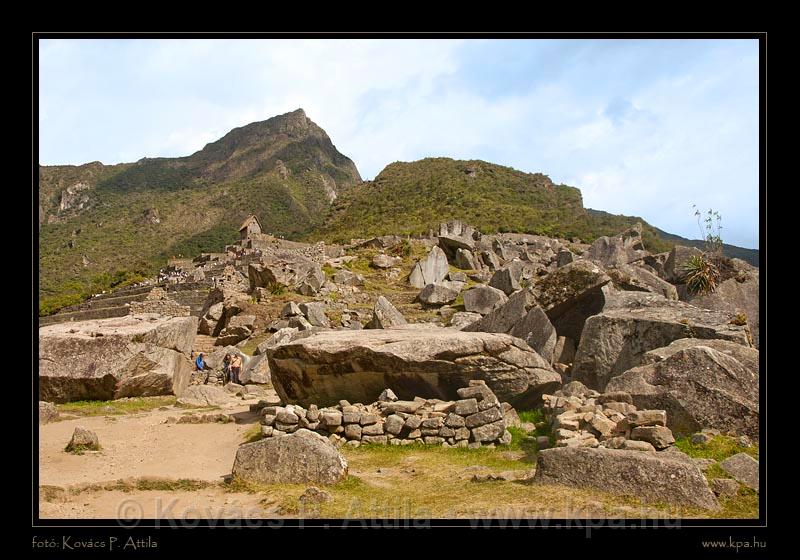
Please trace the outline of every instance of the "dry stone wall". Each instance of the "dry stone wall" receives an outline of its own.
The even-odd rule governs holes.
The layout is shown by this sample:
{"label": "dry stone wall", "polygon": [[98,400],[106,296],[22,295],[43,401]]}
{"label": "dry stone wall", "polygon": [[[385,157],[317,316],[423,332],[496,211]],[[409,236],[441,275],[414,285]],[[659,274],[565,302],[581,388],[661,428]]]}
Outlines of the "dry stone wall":
{"label": "dry stone wall", "polygon": [[263,437],[282,436],[304,428],[326,436],[333,444],[357,447],[363,444],[399,445],[422,444],[473,448],[511,443],[511,435],[506,428],[509,420],[517,416],[509,404],[500,402],[484,381],[470,381],[469,386],[457,390],[460,400],[446,401],[417,397],[413,400],[399,401],[392,391],[387,389],[377,402],[368,405],[340,402],[337,406],[320,408],[311,403],[307,409],[298,405],[276,406],[254,405],[253,409],[260,411]]}

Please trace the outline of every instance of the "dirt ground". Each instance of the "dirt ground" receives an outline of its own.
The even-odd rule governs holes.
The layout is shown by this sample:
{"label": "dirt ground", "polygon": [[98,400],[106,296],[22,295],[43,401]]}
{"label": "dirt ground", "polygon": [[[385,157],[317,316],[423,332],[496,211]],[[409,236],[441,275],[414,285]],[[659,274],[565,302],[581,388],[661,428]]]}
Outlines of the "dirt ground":
{"label": "dirt ground", "polygon": [[[310,485],[306,484],[258,486],[226,483],[238,448],[258,424],[258,415],[250,413],[244,400],[223,411],[238,418],[236,423],[170,424],[164,421],[193,411],[172,406],[132,414],[88,416],[62,420],[39,427],[39,516],[44,519],[118,519],[122,523],[143,519],[186,520],[253,520],[309,517],[299,498]],[[342,449],[349,464],[349,477],[340,484],[325,488],[331,499],[310,513],[312,517],[385,519],[424,518],[516,519],[645,518],[707,517],[707,512],[649,506],[625,497],[608,495],[601,492],[551,485],[531,485],[514,479],[531,477],[535,463],[529,453],[519,450],[463,450],[421,447],[366,446],[358,449]],[[102,449],[77,455],[63,451],[77,425],[96,432]],[[509,475],[503,480],[474,482],[475,475]]]}
{"label": "dirt ground", "polygon": [[[246,424],[231,423],[223,424],[165,424],[166,418],[178,416],[187,410],[170,408],[166,411],[158,410],[137,414],[117,416],[96,416],[56,422],[39,426],[39,484],[57,486],[104,482],[133,477],[163,477],[173,479],[192,479],[220,483],[230,473],[235,454],[244,434],[256,421],[255,416]],[[77,455],[63,452],[76,426],[87,428],[97,433],[102,450]],[[245,415],[248,407],[244,406],[234,410]]]}

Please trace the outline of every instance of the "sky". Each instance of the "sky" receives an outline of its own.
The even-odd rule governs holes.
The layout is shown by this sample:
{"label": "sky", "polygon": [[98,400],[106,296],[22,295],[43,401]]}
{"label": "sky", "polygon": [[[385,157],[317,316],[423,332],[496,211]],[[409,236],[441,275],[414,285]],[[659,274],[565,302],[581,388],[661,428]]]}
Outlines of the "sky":
{"label": "sky", "polygon": [[389,163],[441,156],[459,159],[479,159],[549,176],[553,181],[581,188],[585,207],[626,215],[637,215],[663,230],[694,239],[703,236],[692,207],[720,212],[724,242],[757,249],[759,240],[759,117],[758,44],[756,40],[602,40],[510,40],[478,39],[452,40],[111,40],[59,39],[39,42],[39,161],[43,165],[134,162],[144,157],[188,156],[236,127],[301,108],[327,132],[338,149],[354,161],[364,179],[372,179]]}

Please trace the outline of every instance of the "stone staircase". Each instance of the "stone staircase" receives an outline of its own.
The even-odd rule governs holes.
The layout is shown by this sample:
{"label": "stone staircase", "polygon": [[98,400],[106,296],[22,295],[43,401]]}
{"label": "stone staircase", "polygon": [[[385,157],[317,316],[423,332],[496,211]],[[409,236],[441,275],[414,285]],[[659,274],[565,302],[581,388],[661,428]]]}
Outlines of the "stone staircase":
{"label": "stone staircase", "polygon": [[195,283],[187,282],[178,284],[156,284],[127,288],[113,292],[96,296],[79,304],[63,308],[57,313],[53,315],[39,318],[39,326],[64,322],[106,318],[123,316],[128,314],[129,304],[134,301],[143,301],[154,287],[158,286],[163,288],[168,294],[170,298],[182,305],[189,305],[192,315],[201,316],[203,306],[212,286],[211,282],[203,282]]}
{"label": "stone staircase", "polygon": [[211,353],[215,350],[221,348],[214,346],[216,338],[212,336],[197,334],[192,346],[195,356],[200,352],[202,352],[206,354]]}
{"label": "stone staircase", "polygon": [[79,304],[67,307],[52,315],[39,318],[39,326],[75,321],[80,321],[127,316],[129,310],[129,306],[132,301],[141,301],[145,299],[154,285],[131,288],[127,288],[106,294],[101,294]]}

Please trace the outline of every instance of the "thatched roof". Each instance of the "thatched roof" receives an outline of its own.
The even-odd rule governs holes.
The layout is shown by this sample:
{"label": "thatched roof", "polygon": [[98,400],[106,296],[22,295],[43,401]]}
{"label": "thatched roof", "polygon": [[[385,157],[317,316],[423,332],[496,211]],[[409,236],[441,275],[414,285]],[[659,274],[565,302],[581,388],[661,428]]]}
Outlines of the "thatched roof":
{"label": "thatched roof", "polygon": [[255,215],[250,215],[243,223],[238,230],[241,231],[247,228],[254,220],[258,223],[260,229],[261,227],[260,223]]}

